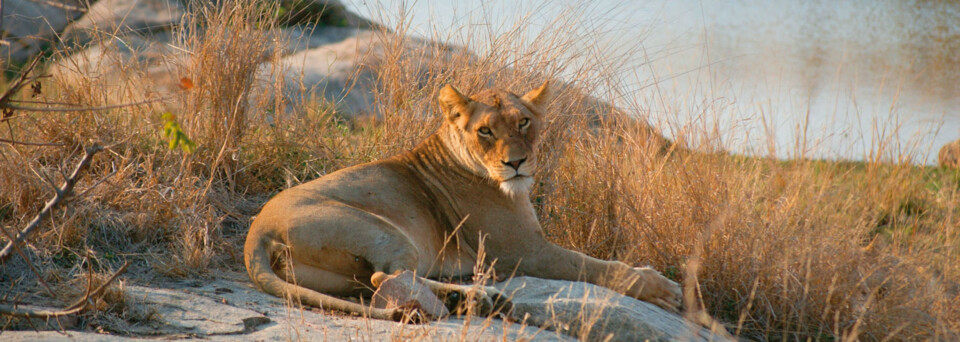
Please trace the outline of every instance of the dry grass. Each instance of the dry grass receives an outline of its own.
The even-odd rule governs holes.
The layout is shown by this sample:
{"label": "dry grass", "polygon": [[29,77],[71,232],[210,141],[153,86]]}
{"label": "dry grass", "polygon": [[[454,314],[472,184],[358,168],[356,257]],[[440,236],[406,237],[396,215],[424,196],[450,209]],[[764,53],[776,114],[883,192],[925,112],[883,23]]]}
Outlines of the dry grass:
{"label": "dry grass", "polygon": [[[955,338],[960,326],[960,266],[960,243],[957,214],[960,201],[960,179],[954,171],[906,164],[897,155],[860,162],[835,162],[738,157],[722,153],[714,131],[690,129],[679,136],[680,145],[694,150],[664,148],[663,139],[629,117],[647,113],[638,105],[605,106],[602,101],[623,98],[614,76],[626,63],[595,49],[579,49],[585,37],[573,12],[532,39],[523,34],[524,21],[505,34],[484,37],[469,26],[455,32],[435,32],[434,41],[456,41],[462,48],[404,39],[405,25],[377,34],[382,53],[365,61],[376,80],[376,109],[382,117],[374,122],[346,122],[331,105],[315,101],[286,106],[283,98],[254,95],[258,80],[275,94],[283,94],[282,68],[259,69],[263,61],[279,62],[282,49],[268,30],[279,25],[267,7],[226,6],[219,9],[197,6],[175,40],[176,49],[157,63],[175,76],[192,79],[192,89],[169,91],[162,102],[89,112],[21,113],[3,123],[0,139],[59,143],[62,147],[0,144],[0,223],[5,230],[20,227],[39,210],[59,177],[75,163],[81,147],[96,142],[107,146],[78,187],[79,195],[55,213],[34,241],[46,282],[68,282],[84,270],[77,266],[89,248],[103,265],[118,265],[123,258],[142,260],[140,272],[182,277],[203,275],[217,269],[241,269],[240,246],[250,219],[266,199],[280,190],[349,165],[394,154],[417,144],[439,124],[434,97],[443,84],[454,83],[468,93],[487,87],[501,87],[520,93],[547,79],[563,76],[570,81],[551,108],[533,201],[550,240],[597,257],[651,265],[686,283],[709,313],[726,323],[732,333],[751,339],[918,340]],[[34,100],[94,106],[156,98],[148,64],[122,59],[121,76],[105,77],[74,64],[75,74],[49,79]],[[173,111],[186,133],[199,145],[193,154],[166,148],[160,114]],[[609,89],[596,100],[578,89]],[[108,50],[109,33],[97,41]],[[487,51],[480,57],[466,52],[473,48]],[[373,18],[388,22],[405,22],[394,18]],[[890,155],[878,149],[872,155]]]}

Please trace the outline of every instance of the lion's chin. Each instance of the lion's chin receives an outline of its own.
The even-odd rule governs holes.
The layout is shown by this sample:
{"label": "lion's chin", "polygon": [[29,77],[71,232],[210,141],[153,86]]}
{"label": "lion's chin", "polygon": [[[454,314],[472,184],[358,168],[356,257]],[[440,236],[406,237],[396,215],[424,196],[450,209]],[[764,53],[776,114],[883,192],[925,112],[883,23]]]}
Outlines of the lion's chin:
{"label": "lion's chin", "polygon": [[517,198],[523,196],[529,196],[530,189],[534,183],[533,177],[527,176],[520,176],[518,175],[507,180],[500,182],[500,188],[502,192],[511,197]]}

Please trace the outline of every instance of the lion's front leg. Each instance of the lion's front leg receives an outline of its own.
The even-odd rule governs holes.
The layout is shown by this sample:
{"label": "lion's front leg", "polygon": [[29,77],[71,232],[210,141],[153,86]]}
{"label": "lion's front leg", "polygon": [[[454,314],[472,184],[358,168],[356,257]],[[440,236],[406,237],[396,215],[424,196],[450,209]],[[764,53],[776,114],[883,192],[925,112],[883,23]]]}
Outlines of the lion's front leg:
{"label": "lion's front leg", "polygon": [[544,241],[548,245],[532,250],[538,252],[525,254],[522,258],[517,258],[507,263],[508,258],[500,258],[499,263],[501,267],[515,265],[519,274],[549,279],[579,281],[584,281],[611,289],[631,297],[651,303],[676,313],[682,304],[682,292],[680,286],[650,267],[631,267],[621,262],[600,260],[575,251],[565,249]]}

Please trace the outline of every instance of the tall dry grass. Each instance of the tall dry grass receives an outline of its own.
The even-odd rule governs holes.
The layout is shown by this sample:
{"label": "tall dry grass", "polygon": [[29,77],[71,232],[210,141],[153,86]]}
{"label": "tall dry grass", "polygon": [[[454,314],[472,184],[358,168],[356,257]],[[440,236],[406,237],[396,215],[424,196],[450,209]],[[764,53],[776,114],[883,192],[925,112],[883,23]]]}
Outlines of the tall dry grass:
{"label": "tall dry grass", "polygon": [[[362,64],[375,77],[375,109],[381,118],[372,122],[350,122],[338,114],[335,106],[317,100],[286,106],[282,50],[270,1],[242,7],[239,2],[223,2],[223,6],[195,5],[185,25],[175,30],[174,49],[157,63],[176,78],[187,77],[194,86],[166,92],[163,101],[106,110],[53,113],[18,113],[0,133],[5,140],[56,142],[63,147],[0,144],[0,222],[7,231],[21,226],[38,211],[59,176],[79,157],[80,147],[96,142],[107,146],[78,187],[81,194],[57,212],[33,243],[44,281],[66,282],[85,270],[80,261],[89,249],[100,268],[115,266],[123,259],[135,259],[141,276],[215,276],[215,269],[241,270],[240,247],[250,219],[271,194],[343,167],[410,149],[440,125],[434,98],[443,84],[453,83],[468,93],[492,86],[520,93],[547,79],[566,78],[550,110],[540,158],[542,166],[532,198],[548,237],[556,243],[601,258],[651,265],[688,287],[690,309],[699,306],[728,325],[730,332],[749,339],[918,340],[955,338],[960,325],[960,276],[957,208],[960,203],[960,179],[954,171],[907,164],[895,156],[860,162],[835,162],[730,156],[710,129],[690,129],[677,135],[678,145],[670,144],[642,122],[647,108],[622,99],[627,91],[615,76],[627,66],[626,55],[608,55],[601,47],[582,48],[592,34],[578,25],[586,20],[574,9],[537,34],[528,36],[523,19],[503,34],[491,34],[469,24],[454,30],[435,30],[428,41],[406,38],[409,22],[385,7],[378,21],[397,24],[372,36],[378,48]],[[120,76],[106,77],[79,65],[66,65],[69,75],[48,80],[35,100],[93,106],[157,98],[151,66],[134,59],[118,59]],[[175,113],[186,134],[198,144],[194,153],[168,149],[161,133],[161,112]],[[4,282],[29,284],[26,280],[4,270]],[[109,50],[110,32],[93,41]]]}

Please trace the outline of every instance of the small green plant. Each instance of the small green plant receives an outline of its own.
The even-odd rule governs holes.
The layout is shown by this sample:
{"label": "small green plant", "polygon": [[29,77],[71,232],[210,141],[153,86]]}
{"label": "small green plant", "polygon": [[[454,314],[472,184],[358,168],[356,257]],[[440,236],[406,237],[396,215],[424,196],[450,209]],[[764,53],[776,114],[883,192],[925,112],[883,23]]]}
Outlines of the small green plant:
{"label": "small green plant", "polygon": [[185,153],[192,153],[196,148],[196,144],[185,134],[176,120],[176,116],[171,113],[167,112],[162,114],[163,128],[163,133],[165,138],[169,139],[169,143],[168,148],[171,150],[175,149],[179,146]]}

